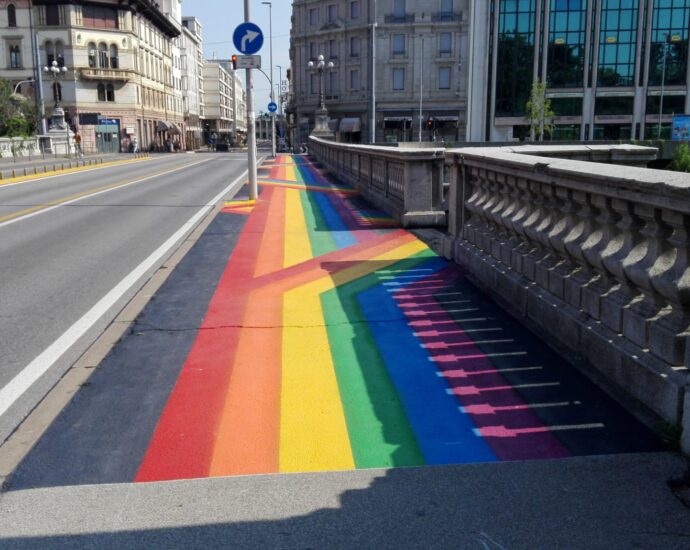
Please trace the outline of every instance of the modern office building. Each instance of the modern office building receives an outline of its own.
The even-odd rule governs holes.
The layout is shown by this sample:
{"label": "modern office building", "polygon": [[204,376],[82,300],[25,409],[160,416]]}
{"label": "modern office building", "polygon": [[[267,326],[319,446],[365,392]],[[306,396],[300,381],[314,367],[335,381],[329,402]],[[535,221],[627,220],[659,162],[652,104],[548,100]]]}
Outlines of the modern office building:
{"label": "modern office building", "polygon": [[[465,137],[467,82],[461,73],[468,59],[468,26],[465,21],[469,0],[294,0],[291,39],[291,101],[288,108],[288,121],[295,130],[293,141],[304,142],[314,125],[314,113],[319,104],[321,83],[323,83],[325,102],[331,116],[331,129],[344,141],[369,142],[373,129],[376,141],[403,141],[430,140],[456,141]],[[326,68],[322,74],[308,67],[309,60],[315,62],[321,54],[326,64],[333,62],[333,69]]]}
{"label": "modern office building", "polygon": [[534,79],[545,83],[555,116],[553,139],[638,139],[656,137],[661,127],[661,137],[669,137],[673,114],[688,113],[688,37],[690,13],[690,0],[483,0],[473,2],[469,14],[471,59],[467,77],[471,84],[468,97],[469,139],[499,141],[523,138],[530,134],[524,119],[526,105]]}
{"label": "modern office building", "polygon": [[206,60],[203,69],[203,79],[205,107],[205,114],[203,122],[204,128],[204,139],[206,143],[212,142],[217,143],[232,143],[235,139],[236,126],[235,121],[234,88],[234,72],[231,67],[231,61],[215,60]]}

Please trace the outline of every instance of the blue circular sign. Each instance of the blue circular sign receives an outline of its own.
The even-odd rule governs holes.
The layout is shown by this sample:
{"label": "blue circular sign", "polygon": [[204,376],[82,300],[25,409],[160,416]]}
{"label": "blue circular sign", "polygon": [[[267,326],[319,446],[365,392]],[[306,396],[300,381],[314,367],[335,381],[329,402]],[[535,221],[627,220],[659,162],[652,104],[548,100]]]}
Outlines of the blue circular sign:
{"label": "blue circular sign", "polygon": [[263,33],[256,23],[246,22],[237,26],[233,34],[233,42],[236,49],[243,55],[252,55],[259,51],[263,45],[264,39]]}
{"label": "blue circular sign", "polygon": [[277,104],[274,102],[270,102],[268,105],[268,111],[272,113],[275,113],[277,110]]}

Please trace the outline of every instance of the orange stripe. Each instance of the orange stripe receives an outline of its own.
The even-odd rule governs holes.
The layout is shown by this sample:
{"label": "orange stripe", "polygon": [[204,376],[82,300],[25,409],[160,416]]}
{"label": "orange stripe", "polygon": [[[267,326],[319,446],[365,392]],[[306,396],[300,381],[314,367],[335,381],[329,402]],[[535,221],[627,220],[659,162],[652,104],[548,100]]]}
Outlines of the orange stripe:
{"label": "orange stripe", "polygon": [[258,253],[257,261],[254,276],[257,277],[280,270],[283,267],[286,193],[284,189],[276,189],[273,195],[273,199],[269,208],[268,221],[268,227],[265,229]]}

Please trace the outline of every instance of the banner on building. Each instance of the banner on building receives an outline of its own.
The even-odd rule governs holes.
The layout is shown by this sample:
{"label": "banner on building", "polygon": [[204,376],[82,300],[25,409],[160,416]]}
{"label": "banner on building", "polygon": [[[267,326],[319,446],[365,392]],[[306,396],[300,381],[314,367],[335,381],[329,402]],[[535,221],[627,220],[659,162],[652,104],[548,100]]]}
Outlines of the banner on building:
{"label": "banner on building", "polygon": [[690,115],[674,115],[672,125],[672,140],[677,141],[686,141],[690,140]]}

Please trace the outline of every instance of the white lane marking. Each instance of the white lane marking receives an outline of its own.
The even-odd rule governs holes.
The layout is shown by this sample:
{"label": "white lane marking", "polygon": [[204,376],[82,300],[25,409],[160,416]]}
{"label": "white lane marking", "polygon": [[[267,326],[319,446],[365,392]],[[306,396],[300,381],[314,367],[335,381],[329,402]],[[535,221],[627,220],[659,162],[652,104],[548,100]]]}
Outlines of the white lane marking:
{"label": "white lane marking", "polygon": [[120,185],[112,184],[116,186],[104,190],[78,197],[74,199],[63,202],[14,218],[5,221],[0,223],[0,228],[25,220],[80,201],[113,191],[122,189],[132,185],[162,176],[207,162],[214,159],[205,159],[195,163],[189,164],[141,178]]}
{"label": "white lane marking", "polygon": [[128,292],[147,271],[153,267],[170,252],[173,248],[215,205],[247,175],[247,171],[244,172],[186,222],[183,226],[102,298],[85,314],[69,328],[61,336],[25,367],[6,385],[0,391],[0,416],[4,415],[11,406],[64,354],[112,307]]}

